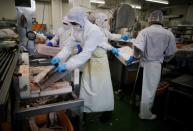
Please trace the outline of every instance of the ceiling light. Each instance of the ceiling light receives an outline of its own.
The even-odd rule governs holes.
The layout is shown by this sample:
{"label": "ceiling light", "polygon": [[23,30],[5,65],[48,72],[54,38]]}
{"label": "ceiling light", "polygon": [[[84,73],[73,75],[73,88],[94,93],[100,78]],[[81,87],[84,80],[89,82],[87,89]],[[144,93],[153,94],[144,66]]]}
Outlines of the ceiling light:
{"label": "ceiling light", "polygon": [[103,0],[90,0],[91,3],[104,4],[105,4],[105,1]]}
{"label": "ceiling light", "polygon": [[158,3],[165,4],[169,4],[169,2],[165,0],[144,0],[146,1]]}
{"label": "ceiling light", "polygon": [[141,9],[141,6],[139,5],[130,4],[130,5],[132,8]]}

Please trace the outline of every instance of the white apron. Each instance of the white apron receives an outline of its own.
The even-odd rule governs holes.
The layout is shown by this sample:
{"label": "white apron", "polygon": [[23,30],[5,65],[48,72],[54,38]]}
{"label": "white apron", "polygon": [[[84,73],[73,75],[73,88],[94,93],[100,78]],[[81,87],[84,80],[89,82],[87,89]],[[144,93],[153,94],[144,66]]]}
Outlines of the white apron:
{"label": "white apron", "polygon": [[143,65],[143,79],[142,90],[142,94],[140,108],[140,117],[146,119],[151,118],[152,114],[151,110],[153,105],[155,94],[160,81],[161,73],[161,63],[157,62],[144,62]]}
{"label": "white apron", "polygon": [[82,78],[81,81],[80,98],[84,99],[84,112],[97,112],[110,111],[114,110],[114,99],[112,85],[110,73],[108,60],[107,55],[105,50],[101,48],[97,48],[93,53],[92,56],[88,62],[84,65]]}

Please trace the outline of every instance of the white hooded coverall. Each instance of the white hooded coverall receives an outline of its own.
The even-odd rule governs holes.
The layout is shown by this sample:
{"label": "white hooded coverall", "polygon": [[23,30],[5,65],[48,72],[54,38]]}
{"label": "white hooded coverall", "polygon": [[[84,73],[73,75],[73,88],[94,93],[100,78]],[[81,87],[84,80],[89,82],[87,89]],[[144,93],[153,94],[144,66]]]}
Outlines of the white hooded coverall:
{"label": "white hooded coverall", "polygon": [[[17,19],[17,29],[19,33],[20,46],[24,46],[29,52],[30,54],[34,54],[35,50],[35,46],[34,41],[28,40],[27,36],[26,38],[26,34],[28,31],[32,31],[32,18],[36,17],[35,16],[35,12],[36,8],[35,0],[31,0],[30,3],[31,1],[31,7],[22,7],[18,6],[16,7]],[[21,18],[22,14],[24,17],[25,15],[26,21],[24,21],[24,25],[20,24],[22,23],[22,18],[21,20],[22,16]]]}
{"label": "white hooded coverall", "polygon": [[107,43],[104,43],[104,45],[107,50],[111,50],[112,49],[112,45],[111,47],[110,43],[108,43],[108,40],[117,40],[117,41],[121,39],[121,34],[116,34],[112,33],[107,29],[108,25],[108,16],[106,14],[102,13],[96,13],[95,16],[95,23],[100,29],[103,33],[104,37],[105,35],[105,41],[103,41]]}
{"label": "white hooded coverall", "polygon": [[58,42],[59,43],[59,47],[64,47],[66,43],[68,43],[69,40],[72,34],[72,30],[71,27],[67,28],[62,27],[58,29],[55,35],[52,39],[51,41],[53,44],[53,46],[57,46]]}
{"label": "white hooded coverall", "polygon": [[[83,16],[80,15],[81,11],[74,8],[70,12],[68,16],[69,21],[73,21],[72,20],[71,18],[75,18],[73,22],[79,23],[83,28],[81,31],[74,30],[74,27],[73,30],[73,34],[71,40],[65,45],[63,49],[57,56],[63,60],[67,60],[66,64],[67,66],[67,70],[72,70],[79,67],[83,64],[83,72],[81,80],[80,98],[84,99],[84,112],[95,112],[112,111],[114,108],[114,99],[111,78],[106,50],[102,48],[104,48],[104,42],[105,40],[103,34],[97,26],[91,23]],[[80,46],[84,49],[80,53],[74,56],[70,57],[71,48],[76,45],[77,40],[82,45]]]}

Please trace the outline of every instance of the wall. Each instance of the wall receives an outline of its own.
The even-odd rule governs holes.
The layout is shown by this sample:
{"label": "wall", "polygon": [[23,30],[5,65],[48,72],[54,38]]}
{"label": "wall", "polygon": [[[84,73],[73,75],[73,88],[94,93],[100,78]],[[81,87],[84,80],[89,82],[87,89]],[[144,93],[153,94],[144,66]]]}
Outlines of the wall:
{"label": "wall", "polygon": [[72,6],[73,6],[72,3],[68,3],[64,0],[53,0],[50,2],[36,2],[36,18],[39,23],[42,23],[43,9],[45,3],[44,21],[44,24],[48,24],[47,25],[48,32],[49,31],[57,32],[55,31],[62,26],[62,20],[65,15],[67,15],[67,13]]}
{"label": "wall", "polygon": [[[181,18],[176,18],[172,19],[168,20],[170,19],[165,19],[165,22],[166,26],[173,26],[178,25],[182,23],[192,23],[193,25],[193,5],[176,5],[178,6],[173,6],[165,8],[162,9],[167,10],[168,14],[168,16],[176,16],[183,15],[183,17]],[[140,10],[135,13],[138,15],[139,15],[140,21],[144,22],[146,25],[147,23],[148,14],[150,13],[148,10],[143,12],[143,11]]]}
{"label": "wall", "polygon": [[193,10],[193,5],[180,5],[178,6],[174,6],[171,10],[171,15],[176,15],[183,14],[184,16],[185,17],[174,19],[173,18],[170,22],[170,25],[187,24],[192,24],[193,26],[193,12],[192,14]]}
{"label": "wall", "polygon": [[169,10],[171,10],[171,14],[169,15],[176,15],[177,16],[182,14],[185,15],[181,18],[177,18],[173,19],[170,20],[170,25],[177,25],[181,23],[181,22],[186,20],[187,10],[188,12],[188,6],[184,5],[180,5],[178,6],[174,6]]}
{"label": "wall", "polygon": [[52,27],[52,24],[51,17],[52,19],[51,14],[51,3],[45,2],[46,3],[42,2],[36,2],[36,11],[35,13],[36,21],[37,19],[38,23],[42,23],[43,16],[43,12],[44,5],[45,3],[44,19],[43,22],[45,24],[47,24],[47,28],[49,31]]}
{"label": "wall", "polygon": [[192,5],[190,6],[189,6],[186,17],[186,20],[190,20],[188,21],[192,22],[193,25],[193,5]]}
{"label": "wall", "polygon": [[67,15],[68,11],[73,7],[72,3],[68,3],[64,2],[61,4],[63,4],[62,13],[63,17]]}
{"label": "wall", "polygon": [[52,0],[52,17],[53,29],[56,29],[61,27],[62,25],[62,16],[63,18],[62,11],[62,7],[63,9],[62,4],[62,0]]}
{"label": "wall", "polygon": [[[93,6],[91,6],[88,0],[69,0],[69,2],[68,4],[66,0],[53,0],[50,2],[45,2],[45,7],[44,20],[44,24],[47,24],[47,28],[49,32],[50,31],[56,32],[57,29],[62,26],[62,21],[63,17],[67,15],[68,11],[74,6],[80,6],[84,8],[85,8],[86,11],[93,11],[104,12],[111,17],[111,14],[109,10],[103,9],[99,9]],[[44,2],[37,2],[36,0],[36,18],[39,23],[43,22],[42,21],[42,18]]]}
{"label": "wall", "polygon": [[10,20],[16,19],[16,11],[15,4],[14,0],[0,0],[0,19],[4,18],[3,17],[7,19],[12,19]]}
{"label": "wall", "polygon": [[90,9],[91,7],[90,1],[88,0],[74,0],[75,2],[74,6],[80,6],[85,8],[86,9]]}
{"label": "wall", "polygon": [[[68,10],[74,6],[79,6],[77,5],[83,6],[88,10],[93,11],[102,12],[106,13],[109,17],[111,17],[111,13],[112,11],[108,9],[100,9],[95,6],[89,4],[87,0],[69,0],[69,3],[66,2],[66,0],[52,0],[52,2],[45,2],[45,8],[44,19],[44,23],[48,25],[47,26],[48,30],[52,30],[52,29],[56,30],[58,28],[62,25],[62,20],[63,16],[67,15]],[[170,22],[171,25],[175,25],[180,23],[182,21],[187,21],[187,20],[193,23],[193,5],[189,6],[187,5],[179,6],[181,5],[177,6],[174,6],[170,9],[171,13],[171,15],[175,15],[184,14],[184,17],[182,18],[176,19],[172,19]],[[0,20],[3,17],[7,19],[16,19],[16,11],[14,3],[14,0],[0,0]],[[44,2],[37,2],[36,0],[36,17],[38,22],[41,23],[42,23],[43,12]],[[140,14],[140,10],[135,13]],[[82,4],[83,2],[84,4],[84,5]],[[145,16],[141,17],[144,18],[144,17]]]}

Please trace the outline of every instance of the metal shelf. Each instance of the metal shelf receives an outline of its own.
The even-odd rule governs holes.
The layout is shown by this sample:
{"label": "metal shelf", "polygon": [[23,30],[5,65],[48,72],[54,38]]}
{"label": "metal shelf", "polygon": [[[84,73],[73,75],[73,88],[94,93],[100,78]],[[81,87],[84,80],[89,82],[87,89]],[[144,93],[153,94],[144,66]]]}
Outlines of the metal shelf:
{"label": "metal shelf", "polygon": [[[45,113],[53,112],[64,111],[68,109],[75,111],[76,111],[80,118],[80,121],[79,130],[81,130],[81,122],[83,118],[83,112],[84,100],[82,99],[78,99],[77,95],[73,92],[69,93],[59,94],[62,96],[71,95],[73,99],[65,100],[64,99],[58,102],[55,102],[50,104],[46,104],[38,106],[30,107],[27,108],[26,105],[25,108],[21,106],[23,101],[26,101],[26,99],[22,100],[21,98],[20,100],[19,87],[18,77],[14,77],[13,84],[14,82],[15,96],[15,102],[14,117],[14,126],[15,130],[20,130],[20,127],[18,126],[20,121],[25,120],[33,116]],[[79,88],[79,83],[77,84],[78,83],[74,84],[74,88]],[[32,98],[33,100],[36,98]],[[38,99],[37,97],[36,99]],[[30,100],[29,98],[28,100]]]}

